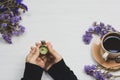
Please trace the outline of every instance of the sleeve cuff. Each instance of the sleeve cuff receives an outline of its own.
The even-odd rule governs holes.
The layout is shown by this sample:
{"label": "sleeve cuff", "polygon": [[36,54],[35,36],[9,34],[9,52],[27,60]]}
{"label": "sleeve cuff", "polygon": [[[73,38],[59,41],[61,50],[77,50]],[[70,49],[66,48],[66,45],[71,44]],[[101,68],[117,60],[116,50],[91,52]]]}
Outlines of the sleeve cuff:
{"label": "sleeve cuff", "polygon": [[34,64],[28,63],[26,63],[25,68],[24,74],[24,78],[21,80],[41,80],[42,74],[43,73],[43,69],[40,67]]}
{"label": "sleeve cuff", "polygon": [[77,80],[76,76],[74,74],[69,68],[69,66],[68,68],[63,59],[62,60],[52,66],[48,71],[49,75],[55,79],[56,80]]}

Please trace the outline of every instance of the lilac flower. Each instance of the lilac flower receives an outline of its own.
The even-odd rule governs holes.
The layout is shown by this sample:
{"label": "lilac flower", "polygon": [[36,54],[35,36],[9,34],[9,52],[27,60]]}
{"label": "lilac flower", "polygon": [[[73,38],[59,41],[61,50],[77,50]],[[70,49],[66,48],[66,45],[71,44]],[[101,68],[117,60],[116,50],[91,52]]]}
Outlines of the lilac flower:
{"label": "lilac flower", "polygon": [[4,34],[2,36],[5,41],[11,44],[12,44],[11,37],[11,36]]}
{"label": "lilac flower", "polygon": [[104,31],[101,31],[100,34],[101,39],[105,34]]}
{"label": "lilac flower", "polygon": [[92,34],[90,32],[86,32],[85,36],[84,34],[83,37],[83,41],[86,43],[84,44],[89,44],[92,38]]}
{"label": "lilac flower", "polygon": [[99,36],[102,38],[104,35],[108,33],[108,30],[104,30],[102,31],[101,31]]}
{"label": "lilac flower", "polygon": [[7,23],[3,23],[2,22],[1,27],[6,27],[7,25]]}
{"label": "lilac flower", "polygon": [[15,35],[19,35],[19,33],[16,29],[15,32],[14,30],[12,34]]}
{"label": "lilac flower", "polygon": [[16,23],[12,22],[14,23],[11,23],[12,26],[15,26]]}
{"label": "lilac flower", "polygon": [[6,8],[2,8],[1,7],[0,12],[3,12],[9,9]]}
{"label": "lilac flower", "polygon": [[2,5],[1,4],[0,9],[4,8],[4,5]]}
{"label": "lilac flower", "polygon": [[106,27],[107,30],[111,30],[112,26],[108,24]]}
{"label": "lilac flower", "polygon": [[85,65],[84,70],[87,74],[92,76],[93,74],[93,69],[92,71],[90,66],[86,66]]}
{"label": "lilac flower", "polygon": [[112,32],[116,32],[116,31],[111,25],[107,25],[107,27],[104,23],[100,22],[98,25],[95,21],[94,24],[91,26],[93,27],[91,27],[87,30],[83,36],[83,42],[86,44],[90,44],[91,41],[93,37],[91,36],[94,34],[95,34],[101,37],[101,38],[107,33],[111,31]]}
{"label": "lilac flower", "polygon": [[0,20],[4,20],[5,18],[9,16],[9,14],[1,14],[0,16]]}
{"label": "lilac flower", "polygon": [[100,22],[100,26],[104,27],[105,26],[103,22]]}
{"label": "lilac flower", "polygon": [[90,37],[88,37],[84,35],[83,38],[83,42],[84,40],[85,44],[90,44],[90,42],[92,38]]}
{"label": "lilac flower", "polygon": [[115,32],[117,31],[113,28],[112,27],[111,31]]}
{"label": "lilac flower", "polygon": [[92,66],[87,65],[85,66],[84,67],[84,71],[89,75],[93,75],[95,68],[96,70],[96,65],[92,65]]}
{"label": "lilac flower", "polygon": [[25,27],[24,27],[20,25],[20,26],[14,28],[14,30],[12,34],[15,35],[19,35],[25,32]]}
{"label": "lilac flower", "polygon": [[94,28],[94,32],[97,34],[99,34],[101,31],[101,27],[99,26],[97,26]]}
{"label": "lilac flower", "polygon": [[103,30],[104,35],[108,33],[108,31],[107,30]]}
{"label": "lilac flower", "polygon": [[95,71],[94,76],[96,79],[97,80],[105,80],[105,79],[102,73],[100,72],[102,71]]}
{"label": "lilac flower", "polygon": [[20,27],[21,33],[24,33],[25,31],[25,27],[21,26]]}
{"label": "lilac flower", "polygon": [[113,75],[109,73],[108,72],[105,76],[107,77],[105,78],[109,78],[108,79],[112,77]]}
{"label": "lilac flower", "polygon": [[14,14],[11,10],[10,14],[13,18]]}
{"label": "lilac flower", "polygon": [[21,3],[23,0],[16,0],[17,3]]}
{"label": "lilac flower", "polygon": [[13,9],[13,10],[14,13],[18,14],[19,13],[18,9],[20,8],[16,7]]}
{"label": "lilac flower", "polygon": [[3,20],[5,16],[4,15],[3,13],[1,16],[0,14],[0,20]]}
{"label": "lilac flower", "polygon": [[28,10],[28,8],[25,4],[21,3],[20,2],[21,7],[22,5],[27,12]]}
{"label": "lilac flower", "polygon": [[5,18],[9,16],[9,14],[3,14]]}
{"label": "lilac flower", "polygon": [[91,76],[97,80],[107,80],[112,78],[114,76],[108,72],[106,73],[102,72],[101,70],[103,70],[102,66],[101,68],[102,69],[98,69],[98,66],[100,68],[100,66],[94,65],[86,65],[85,67],[84,65],[84,70],[86,74]]}
{"label": "lilac flower", "polygon": [[2,3],[6,3],[5,4],[1,4],[0,7],[0,32],[2,35],[2,37],[6,42],[11,43],[12,43],[12,36],[15,35],[19,35],[25,32],[25,27],[23,27],[22,24],[21,26],[19,22],[23,19],[21,19],[21,13],[20,15],[21,11],[18,10],[20,9],[24,10],[22,11],[24,12],[28,10],[27,6],[21,2],[24,0],[11,0],[7,1],[5,0],[1,0],[0,2]]}
{"label": "lilac flower", "polygon": [[18,22],[22,19],[21,18],[20,16],[14,16],[13,18],[12,16],[11,22],[14,23]]}
{"label": "lilac flower", "polygon": [[89,28],[88,31],[89,32],[91,33],[95,31],[94,30],[93,28]]}

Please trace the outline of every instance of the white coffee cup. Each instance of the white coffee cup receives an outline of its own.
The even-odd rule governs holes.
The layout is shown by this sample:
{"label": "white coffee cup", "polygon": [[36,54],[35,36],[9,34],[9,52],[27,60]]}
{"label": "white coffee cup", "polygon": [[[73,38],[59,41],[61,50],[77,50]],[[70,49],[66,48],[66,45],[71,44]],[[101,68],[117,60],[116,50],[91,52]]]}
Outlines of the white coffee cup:
{"label": "white coffee cup", "polygon": [[104,35],[101,41],[101,45],[103,52],[102,57],[106,62],[108,59],[109,58],[115,58],[119,56],[120,56],[120,32],[108,32],[108,33]]}

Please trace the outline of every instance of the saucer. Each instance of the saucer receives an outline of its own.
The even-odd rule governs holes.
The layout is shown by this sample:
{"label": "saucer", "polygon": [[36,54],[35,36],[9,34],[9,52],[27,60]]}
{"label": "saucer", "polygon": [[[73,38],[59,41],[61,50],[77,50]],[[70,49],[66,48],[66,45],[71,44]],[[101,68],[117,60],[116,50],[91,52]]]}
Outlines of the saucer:
{"label": "saucer", "polygon": [[97,63],[101,65],[102,66],[107,69],[111,69],[115,70],[120,69],[120,63],[116,63],[115,61],[106,61],[102,58],[101,54],[103,54],[102,48],[99,41],[99,44],[98,42],[96,43],[97,42],[93,43],[92,49],[92,53],[93,57]]}

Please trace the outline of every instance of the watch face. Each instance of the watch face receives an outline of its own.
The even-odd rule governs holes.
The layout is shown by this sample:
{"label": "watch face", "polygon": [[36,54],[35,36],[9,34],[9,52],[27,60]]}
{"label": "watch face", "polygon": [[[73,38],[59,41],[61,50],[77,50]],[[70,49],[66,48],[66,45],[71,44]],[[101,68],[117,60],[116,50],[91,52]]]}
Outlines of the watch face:
{"label": "watch face", "polygon": [[43,54],[47,54],[48,52],[48,48],[45,46],[41,46],[40,49],[40,53]]}

